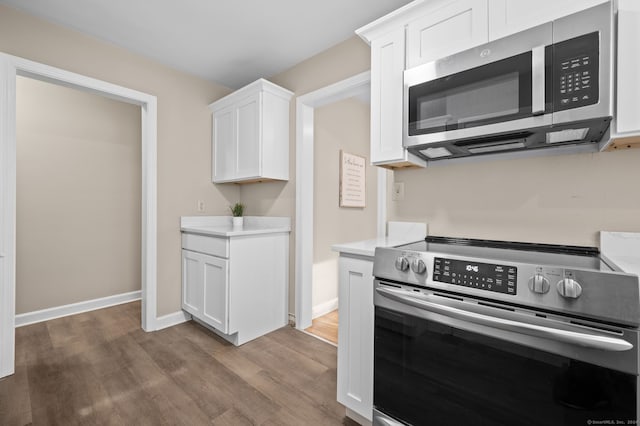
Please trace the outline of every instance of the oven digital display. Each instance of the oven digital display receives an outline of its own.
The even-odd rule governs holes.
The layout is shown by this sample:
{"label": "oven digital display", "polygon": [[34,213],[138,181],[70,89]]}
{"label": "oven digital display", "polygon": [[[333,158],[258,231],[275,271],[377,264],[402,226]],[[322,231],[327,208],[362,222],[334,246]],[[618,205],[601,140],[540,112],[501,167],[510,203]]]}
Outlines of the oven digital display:
{"label": "oven digital display", "polygon": [[436,257],[434,260],[433,275],[433,280],[440,282],[490,291],[508,294],[515,295],[517,290],[516,283],[517,271],[516,267],[503,265],[464,261]]}

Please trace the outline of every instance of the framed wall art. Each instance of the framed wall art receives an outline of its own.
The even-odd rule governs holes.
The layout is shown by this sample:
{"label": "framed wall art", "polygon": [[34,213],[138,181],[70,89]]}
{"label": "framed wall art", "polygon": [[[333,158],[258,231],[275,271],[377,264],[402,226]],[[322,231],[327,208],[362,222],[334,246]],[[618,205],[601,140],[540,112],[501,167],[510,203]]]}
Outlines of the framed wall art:
{"label": "framed wall art", "polygon": [[366,195],[366,158],[357,155],[346,153],[340,150],[340,167],[339,190],[339,207],[345,207],[364,208],[366,205],[365,193]]}

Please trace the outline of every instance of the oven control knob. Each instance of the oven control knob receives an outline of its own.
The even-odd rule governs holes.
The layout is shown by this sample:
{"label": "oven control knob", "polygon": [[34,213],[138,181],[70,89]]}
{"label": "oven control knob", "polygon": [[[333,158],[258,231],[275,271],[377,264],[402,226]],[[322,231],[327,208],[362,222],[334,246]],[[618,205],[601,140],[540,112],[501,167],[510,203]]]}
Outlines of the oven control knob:
{"label": "oven control knob", "polygon": [[557,283],[557,289],[561,296],[567,298],[571,298],[575,299],[579,298],[582,292],[582,288],[580,284],[575,280],[571,278],[564,278]]}
{"label": "oven control knob", "polygon": [[406,257],[402,256],[400,256],[396,258],[395,265],[396,269],[400,271],[406,271],[409,267],[409,263]]}
{"label": "oven control knob", "polygon": [[535,293],[544,294],[548,292],[550,288],[550,284],[548,280],[541,274],[536,274],[529,279],[528,286],[531,291]]}
{"label": "oven control knob", "polygon": [[426,270],[426,266],[423,260],[421,259],[414,259],[412,263],[411,264],[411,268],[414,273],[419,274],[424,274]]}

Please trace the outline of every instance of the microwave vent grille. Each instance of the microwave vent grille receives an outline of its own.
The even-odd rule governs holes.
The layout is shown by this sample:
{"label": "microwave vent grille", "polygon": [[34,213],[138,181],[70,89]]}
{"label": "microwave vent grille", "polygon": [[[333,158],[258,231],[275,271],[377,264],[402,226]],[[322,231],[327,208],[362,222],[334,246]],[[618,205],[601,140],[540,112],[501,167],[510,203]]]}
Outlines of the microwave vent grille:
{"label": "microwave vent grille", "polygon": [[444,147],[437,147],[433,148],[429,148],[419,151],[423,154],[430,159],[434,159],[438,158],[447,157],[452,155],[452,152],[448,149]]}
{"label": "microwave vent grille", "polygon": [[472,153],[487,153],[508,150],[517,149],[521,149],[526,147],[524,140],[509,140],[511,141],[502,142],[498,144],[480,144],[471,146],[467,146],[468,151]]}

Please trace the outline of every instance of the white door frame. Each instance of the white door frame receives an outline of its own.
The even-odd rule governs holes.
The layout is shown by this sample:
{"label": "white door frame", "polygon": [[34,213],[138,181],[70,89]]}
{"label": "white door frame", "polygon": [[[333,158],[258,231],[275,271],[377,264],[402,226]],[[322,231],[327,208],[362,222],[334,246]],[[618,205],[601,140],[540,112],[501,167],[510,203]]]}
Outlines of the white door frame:
{"label": "white door frame", "polygon": [[[296,203],[295,248],[296,256],[295,279],[295,320],[296,328],[302,330],[312,326],[312,284],[313,258],[314,166],[314,112],[315,108],[355,96],[369,90],[371,77],[371,72],[367,71],[336,83],[301,96],[296,99]],[[386,173],[385,169],[379,169],[377,181],[377,230],[378,236],[384,236],[385,232],[386,212]]]}
{"label": "white door frame", "polygon": [[141,269],[142,327],[146,332],[156,329],[157,288],[157,98],[151,95],[25,59],[0,52],[0,378],[14,373],[15,353],[15,286],[16,250],[16,75],[24,76],[96,94],[141,107],[142,141],[142,210]]}

